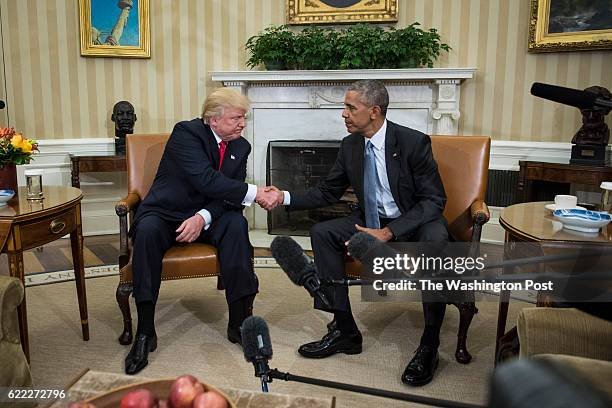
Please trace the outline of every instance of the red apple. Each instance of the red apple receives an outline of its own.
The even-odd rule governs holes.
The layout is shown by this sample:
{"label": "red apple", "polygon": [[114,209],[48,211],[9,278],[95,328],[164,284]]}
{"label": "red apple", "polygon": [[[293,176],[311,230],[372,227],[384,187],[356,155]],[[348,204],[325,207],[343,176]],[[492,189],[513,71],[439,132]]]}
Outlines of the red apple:
{"label": "red apple", "polygon": [[120,408],[153,408],[157,407],[158,401],[151,391],[144,389],[137,389],[126,394],[122,397],[120,404]]}
{"label": "red apple", "polygon": [[190,408],[194,399],[205,391],[201,383],[193,376],[187,374],[176,379],[171,386],[170,393],[168,401],[170,406],[173,408]]}
{"label": "red apple", "polygon": [[212,391],[208,391],[199,395],[194,399],[193,403],[192,408],[227,408],[227,402],[225,398],[217,392]]}

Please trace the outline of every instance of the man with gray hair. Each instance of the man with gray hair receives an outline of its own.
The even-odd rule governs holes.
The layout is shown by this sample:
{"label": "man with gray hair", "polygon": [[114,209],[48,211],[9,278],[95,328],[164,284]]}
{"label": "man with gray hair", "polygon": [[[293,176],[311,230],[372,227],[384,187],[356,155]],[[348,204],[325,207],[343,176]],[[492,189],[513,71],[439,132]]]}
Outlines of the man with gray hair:
{"label": "man with gray hair", "polygon": [[[310,235],[317,269],[322,278],[345,279],[344,271],[346,244],[353,234],[363,231],[383,241],[444,243],[448,241],[447,224],[442,214],[447,199],[432,151],[430,138],[421,132],[396,124],[386,119],[389,98],[387,90],[379,80],[364,80],[353,83],[346,92],[342,116],[349,134],[342,141],[335,164],[325,179],[318,185],[303,192],[277,191],[277,204],[287,205],[289,210],[302,210],[328,206],[338,201],[350,185],[354,189],[360,208],[348,216],[318,223],[311,230]],[[324,358],[336,353],[359,354],[362,350],[362,337],[352,314],[347,287],[335,287],[330,297],[333,301],[332,309],[326,307],[315,297],[315,308],[333,313],[335,318],[328,326],[329,331],[320,340],[302,345],[297,351],[306,358]],[[431,381],[438,363],[439,334],[446,306],[443,300],[430,301],[429,297],[424,297],[425,328],[418,349],[402,375],[402,382],[415,386],[424,385]]]}

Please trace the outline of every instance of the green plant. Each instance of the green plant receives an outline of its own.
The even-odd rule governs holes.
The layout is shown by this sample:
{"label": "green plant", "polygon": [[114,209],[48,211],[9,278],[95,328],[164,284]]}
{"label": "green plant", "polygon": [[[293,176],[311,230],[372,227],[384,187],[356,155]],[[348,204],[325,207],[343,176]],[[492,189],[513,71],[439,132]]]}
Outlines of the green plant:
{"label": "green plant", "polygon": [[355,69],[378,68],[384,68],[386,59],[384,51],[387,45],[382,40],[385,33],[381,27],[367,24],[358,24],[340,32],[338,43],[338,50],[341,56],[339,63],[339,69]]}
{"label": "green plant", "polygon": [[296,38],[293,32],[285,25],[273,26],[268,27],[261,33],[248,39],[245,47],[251,55],[246,65],[251,68],[263,63],[267,69],[286,69],[297,62],[296,43]]}
{"label": "green plant", "polygon": [[296,50],[298,51],[297,64],[298,68],[302,69],[319,70],[333,69],[337,67],[337,61],[339,60],[338,45],[338,32],[334,30],[322,29],[315,26],[309,26],[296,35]]}
{"label": "green plant", "polygon": [[246,46],[251,55],[246,65],[252,68],[263,63],[267,69],[361,69],[384,68],[409,68],[425,66],[432,67],[442,51],[448,51],[452,48],[443,43],[436,29],[422,30],[416,22],[402,29],[393,28],[386,30],[373,24],[358,24],[342,30],[312,26],[296,33],[292,32],[286,25],[268,27],[261,33],[248,39]]}

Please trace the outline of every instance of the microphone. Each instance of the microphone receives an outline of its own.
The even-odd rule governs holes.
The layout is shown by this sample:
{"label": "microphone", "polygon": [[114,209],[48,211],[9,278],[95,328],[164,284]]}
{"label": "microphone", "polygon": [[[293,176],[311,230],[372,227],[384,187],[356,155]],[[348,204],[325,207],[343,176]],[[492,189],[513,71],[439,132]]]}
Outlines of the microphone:
{"label": "microphone", "polygon": [[243,352],[247,362],[253,363],[255,370],[255,376],[261,378],[262,392],[268,392],[268,388],[267,384],[269,380],[268,376],[270,369],[268,362],[272,357],[273,353],[269,331],[266,321],[262,318],[258,316],[250,316],[241,324],[241,332]]}
{"label": "microphone", "polygon": [[281,268],[295,285],[304,287],[309,293],[311,297],[318,297],[327,309],[332,309],[330,301],[321,288],[321,281],[317,274],[316,266],[310,257],[307,256],[297,242],[288,236],[277,236],[272,242],[270,247],[273,256]]}
{"label": "microphone", "polygon": [[272,358],[272,348],[270,336],[266,321],[262,317],[252,316],[244,320],[241,328],[243,349],[246,361],[254,363],[255,369],[255,375],[261,379],[263,392],[268,392],[267,383],[277,379],[287,381],[292,381],[370,395],[440,407],[457,408],[480,408],[480,406],[428,397],[384,390],[345,383],[334,382],[311,377],[298,376],[287,372],[282,372],[277,369],[269,369],[268,360]]}
{"label": "microphone", "polygon": [[580,109],[585,109],[602,108],[609,112],[612,108],[612,100],[599,97],[596,93],[569,88],[535,82],[531,88],[531,94],[535,96],[563,104],[576,107]]}

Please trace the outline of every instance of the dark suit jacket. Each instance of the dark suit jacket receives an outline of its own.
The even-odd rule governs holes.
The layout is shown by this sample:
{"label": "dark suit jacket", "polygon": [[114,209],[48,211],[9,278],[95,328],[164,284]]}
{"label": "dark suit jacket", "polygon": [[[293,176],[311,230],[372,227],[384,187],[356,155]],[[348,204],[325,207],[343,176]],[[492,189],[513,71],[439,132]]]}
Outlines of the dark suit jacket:
{"label": "dark suit jacket", "polygon": [[241,203],[249,187],[245,183],[247,158],[251,150],[250,142],[243,138],[228,142],[221,171],[217,171],[219,163],[219,149],[212,130],[200,118],[189,121],[184,121],[176,124],[164,150],[155,179],[148,194],[138,208],[134,224],[145,215],[154,213],[167,220],[180,222],[192,216],[201,209],[207,209],[211,214],[213,222],[228,210],[242,210]]}
{"label": "dark suit jacket", "polygon": [[[441,218],[446,201],[445,191],[432,153],[430,137],[420,132],[388,121],[385,142],[385,161],[391,191],[395,202],[402,215],[387,225],[396,237],[404,236],[413,232],[420,226],[428,222]],[[342,140],[336,162],[326,178],[318,185],[304,192],[291,192],[291,203],[289,210],[310,209],[329,205],[339,200],[349,185],[353,187],[361,207],[364,200],[364,185],[363,168],[365,141],[364,137],[358,134],[350,134]]]}

